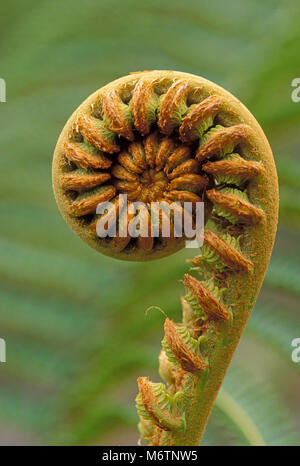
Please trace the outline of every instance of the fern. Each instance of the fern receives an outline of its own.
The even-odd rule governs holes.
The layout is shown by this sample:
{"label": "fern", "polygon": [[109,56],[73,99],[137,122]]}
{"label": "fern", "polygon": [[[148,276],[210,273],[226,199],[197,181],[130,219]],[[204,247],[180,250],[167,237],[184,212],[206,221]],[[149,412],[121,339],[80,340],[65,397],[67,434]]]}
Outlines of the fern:
{"label": "fern", "polygon": [[[128,264],[113,262],[95,255],[78,240],[70,235],[56,211],[51,191],[50,174],[50,157],[56,137],[66,117],[92,90],[132,69],[181,69],[203,75],[229,89],[247,104],[266,129],[276,156],[281,192],[281,212],[283,228],[279,231],[278,251],[271,262],[262,294],[263,303],[258,306],[247,327],[248,336],[262,342],[268,349],[276,370],[276,359],[280,353],[290,362],[290,336],[298,332],[297,320],[290,317],[293,305],[297,308],[299,297],[299,265],[296,254],[299,241],[299,105],[290,101],[290,80],[298,75],[300,9],[298,2],[266,2],[245,0],[237,12],[237,1],[218,2],[218,9],[209,1],[114,1],[115,14],[111,15],[111,2],[88,1],[84,4],[72,0],[44,2],[32,0],[25,2],[5,2],[1,11],[5,21],[1,26],[1,76],[7,80],[7,104],[1,104],[1,156],[0,211],[1,220],[0,245],[0,337],[6,338],[9,364],[1,365],[0,402],[1,429],[7,437],[16,430],[24,443],[104,443],[111,431],[111,443],[120,443],[114,429],[126,433],[136,421],[133,403],[135,386],[128,383],[137,369],[147,372],[155,370],[157,347],[153,348],[153,334],[157,334],[162,318],[159,312],[148,312],[146,326],[143,310],[158,302],[170,318],[178,319],[177,298],[180,287],[176,282],[182,275],[184,258],[192,255],[184,251],[158,264]],[[244,444],[248,441],[220,409],[216,408],[206,434],[207,444]],[[246,380],[228,373],[226,390],[239,403],[234,390]],[[269,426],[258,423],[268,443],[289,443],[284,437],[268,436]],[[264,411],[265,398],[259,395],[257,410],[274,421],[271,411]],[[293,402],[300,402],[295,388],[292,400],[284,401],[291,408],[290,419],[295,416]],[[77,424],[70,423],[77,400],[81,406]],[[274,292],[285,302],[281,309],[273,308]],[[286,257],[292,233],[294,240],[295,254]],[[114,370],[121,374],[112,402],[112,390],[116,381]],[[279,394],[283,389],[275,378],[269,380]],[[296,375],[300,365],[292,363],[289,370]],[[112,283],[118,280],[118,292],[111,293]],[[242,70],[247,78],[247,84],[236,70]],[[113,337],[123,343],[115,347],[112,343]],[[74,405],[70,404],[69,394],[74,395]],[[135,435],[123,440],[136,442]],[[273,402],[273,412],[277,412],[277,401]],[[125,347],[127,353],[117,362]],[[285,384],[292,385],[292,374]],[[99,17],[105,19],[99,29]],[[178,42],[178,29],[183,39]],[[206,47],[194,47],[195,42]],[[136,28],[140,38],[136,42]],[[241,406],[248,411],[247,403]]]}

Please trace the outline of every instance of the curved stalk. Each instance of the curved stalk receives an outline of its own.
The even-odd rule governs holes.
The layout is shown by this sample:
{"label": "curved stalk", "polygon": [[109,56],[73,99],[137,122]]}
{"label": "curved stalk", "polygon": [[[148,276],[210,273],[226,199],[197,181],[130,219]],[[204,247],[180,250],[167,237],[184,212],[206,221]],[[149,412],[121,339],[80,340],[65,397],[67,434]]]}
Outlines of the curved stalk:
{"label": "curved stalk", "polygon": [[[215,188],[206,190],[206,197],[213,205],[212,215],[206,227],[202,253],[190,261],[194,267],[192,273],[197,273],[197,278],[189,274],[184,277],[186,296],[182,298],[183,318],[181,323],[176,324],[167,318],[165,324],[165,337],[162,343],[163,348],[160,358],[160,374],[167,384],[168,399],[161,400],[154,392],[156,384],[151,384],[147,378],[139,378],[140,393],[136,399],[141,422],[139,426],[142,437],[152,445],[194,446],[199,445],[223,380],[259,292],[271,254],[277,225],[278,203],[277,177],[271,150],[259,125],[244,107],[230,99],[225,108],[235,119],[234,123],[213,126],[203,134],[202,129],[196,160],[202,161],[202,170],[215,178]],[[152,404],[162,404],[164,419],[169,418],[181,425],[180,429],[172,429],[151,414],[151,407],[145,402],[145,398],[152,398]],[[200,104],[198,123],[209,113],[218,114],[221,103],[217,99],[207,105],[211,110],[204,110],[204,103]],[[194,129],[189,113],[181,122],[179,133],[186,137]],[[220,97],[219,91],[213,90]],[[196,112],[195,106],[191,114]]]}
{"label": "curved stalk", "polygon": [[255,424],[245,410],[239,405],[235,399],[230,396],[231,395],[222,388],[219,393],[216,401],[216,405],[240,430],[251,446],[266,446],[263,436],[257,428]]}

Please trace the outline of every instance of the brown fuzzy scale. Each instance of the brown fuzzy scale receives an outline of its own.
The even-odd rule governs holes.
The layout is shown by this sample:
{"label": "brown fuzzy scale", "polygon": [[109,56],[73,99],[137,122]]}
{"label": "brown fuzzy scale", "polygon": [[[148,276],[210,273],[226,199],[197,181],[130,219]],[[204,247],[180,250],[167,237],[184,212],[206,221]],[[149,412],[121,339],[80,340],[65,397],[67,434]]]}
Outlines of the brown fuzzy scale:
{"label": "brown fuzzy scale", "polygon": [[69,190],[75,190],[80,191],[95,187],[102,184],[111,178],[110,174],[106,173],[92,174],[77,174],[69,173],[61,176],[61,184],[64,189]]}
{"label": "brown fuzzy scale", "polygon": [[[169,431],[172,429],[180,429],[181,425],[181,421],[179,418],[177,419],[166,411],[161,409],[158,405],[156,398],[154,394],[151,386],[148,377],[139,377],[137,380],[140,393],[144,407],[153,420],[156,426],[165,431]],[[158,412],[160,415],[159,417]]]}
{"label": "brown fuzzy scale", "polygon": [[143,172],[142,168],[138,167],[130,154],[125,152],[121,152],[118,156],[118,162],[126,169],[131,172],[136,174],[140,174]]}
{"label": "brown fuzzy scale", "polygon": [[174,83],[169,89],[165,95],[161,103],[159,116],[158,121],[158,125],[162,133],[168,136],[171,134],[175,126],[174,119],[174,115],[183,100],[185,100],[188,94],[189,88],[187,82],[183,80],[179,80]]}
{"label": "brown fuzzy scale", "polygon": [[158,150],[155,162],[157,171],[161,170],[165,165],[169,157],[173,152],[175,148],[175,144],[171,138],[164,138],[161,143]]}
{"label": "brown fuzzy scale", "polygon": [[184,174],[199,173],[200,169],[200,165],[196,160],[192,158],[182,163],[173,169],[171,172],[167,173],[168,178],[172,180],[173,179]]}
{"label": "brown fuzzy scale", "polygon": [[122,180],[116,180],[115,182],[114,180],[114,185],[117,189],[119,191],[123,193],[128,193],[136,191],[140,186],[139,185],[139,181],[137,180],[133,182],[134,181]]}
{"label": "brown fuzzy scale", "polygon": [[134,135],[132,131],[131,125],[125,118],[122,112],[122,105],[124,105],[117,91],[115,89],[108,92],[104,95],[102,103],[103,107],[103,112],[105,116],[109,123],[108,129],[131,141],[135,140],[134,139]]}
{"label": "brown fuzzy scale", "polygon": [[196,194],[190,191],[178,190],[172,190],[164,194],[165,197],[169,199],[174,201],[185,202],[202,202],[202,199]]}
{"label": "brown fuzzy scale", "polygon": [[81,114],[78,118],[77,124],[80,131],[82,135],[86,141],[100,150],[109,153],[119,152],[119,146],[111,142],[111,140],[105,137],[104,133],[101,128],[102,122],[96,118],[89,116],[85,114]]}
{"label": "brown fuzzy scale", "polygon": [[128,150],[132,157],[134,161],[135,165],[136,165],[143,170],[147,168],[146,158],[144,149],[141,145],[140,143],[134,142],[129,145]]}
{"label": "brown fuzzy scale", "polygon": [[111,186],[107,186],[106,190],[98,194],[94,195],[78,200],[76,200],[69,205],[69,211],[70,215],[75,216],[81,216],[89,214],[95,212],[96,209],[99,203],[103,202],[108,201],[114,197],[116,193],[115,187]]}
{"label": "brown fuzzy scale", "polygon": [[179,133],[181,141],[185,143],[188,143],[197,139],[197,135],[195,133],[197,126],[202,122],[209,117],[215,117],[218,111],[222,108],[223,102],[219,97],[215,96],[210,96],[203,101],[193,107],[184,118],[182,123],[179,129]]}
{"label": "brown fuzzy scale", "polygon": [[131,172],[124,167],[124,166],[116,164],[116,165],[113,166],[111,170],[111,174],[116,178],[130,182],[136,182],[138,179],[137,175]]}
{"label": "brown fuzzy scale", "polygon": [[157,132],[153,132],[145,139],[144,146],[145,151],[146,155],[146,159],[147,163],[150,168],[154,168],[155,166],[156,161],[156,157],[158,150],[158,143],[159,145],[158,138],[158,134]]}
{"label": "brown fuzzy scale", "polygon": [[169,157],[166,163],[164,168],[164,172],[168,175],[170,171],[174,169],[180,164],[187,161],[187,160],[191,158],[191,149],[187,146],[179,146]]}
{"label": "brown fuzzy scale", "polygon": [[142,187],[140,184],[135,190],[128,193],[128,200],[131,201],[135,202],[138,199],[140,199],[142,192]]}
{"label": "brown fuzzy scale", "polygon": [[208,162],[202,165],[202,169],[207,173],[214,175],[220,174],[245,177],[245,179],[249,179],[260,175],[263,169],[261,163],[256,162],[252,161],[247,161],[242,158],[237,156],[234,160],[223,160],[211,162]]}
{"label": "brown fuzzy scale", "polygon": [[211,319],[219,318],[225,320],[230,320],[230,313],[212,294],[202,283],[190,275],[185,273],[184,278],[184,286],[192,292],[195,296],[198,301],[200,306],[205,314]]}
{"label": "brown fuzzy scale", "polygon": [[218,154],[227,146],[231,144],[235,146],[248,137],[250,128],[245,125],[241,124],[222,129],[217,132],[213,136],[204,146],[199,148],[196,154],[196,160],[200,161]]}
{"label": "brown fuzzy scale", "polygon": [[144,407],[148,413],[153,419],[156,425],[158,425],[160,428],[164,429],[164,427],[160,425],[159,419],[156,418],[153,409],[153,407],[156,403],[156,401],[150,385],[149,378],[147,377],[140,377],[137,379],[140,395],[141,393],[142,400]]}
{"label": "brown fuzzy scale", "polygon": [[174,179],[169,183],[168,188],[170,191],[177,190],[188,190],[188,189],[193,192],[198,193],[202,191],[207,187],[208,181],[206,177],[201,175],[195,174],[185,174]]}
{"label": "brown fuzzy scale", "polygon": [[74,143],[65,143],[64,146],[65,152],[65,156],[67,160],[76,164],[83,168],[106,169],[110,167],[113,162],[108,158],[102,154],[94,154],[82,148],[82,144]]}
{"label": "brown fuzzy scale", "polygon": [[167,318],[165,321],[164,326],[165,336],[169,346],[173,353],[176,358],[180,364],[183,370],[193,373],[195,372],[202,371],[209,366],[198,356],[191,351],[184,342],[181,337],[177,330],[176,326],[174,322]]}
{"label": "brown fuzzy scale", "polygon": [[232,213],[237,217],[243,222],[250,224],[255,224],[261,222],[264,218],[264,214],[262,210],[247,202],[238,198],[238,197],[234,195],[228,194],[213,189],[205,192],[209,200],[214,203],[226,209]]}
{"label": "brown fuzzy scale", "polygon": [[253,263],[245,257],[239,252],[235,249],[230,246],[223,240],[209,229],[207,229],[204,234],[204,242],[208,244],[218,254],[225,265],[232,270],[235,271],[245,270],[247,273],[251,273],[253,268]]}
{"label": "brown fuzzy scale", "polygon": [[135,128],[139,131],[142,136],[146,135],[150,132],[151,124],[148,119],[148,103],[153,97],[154,92],[152,83],[142,80],[140,80],[135,86],[132,98],[132,104],[134,123]]}

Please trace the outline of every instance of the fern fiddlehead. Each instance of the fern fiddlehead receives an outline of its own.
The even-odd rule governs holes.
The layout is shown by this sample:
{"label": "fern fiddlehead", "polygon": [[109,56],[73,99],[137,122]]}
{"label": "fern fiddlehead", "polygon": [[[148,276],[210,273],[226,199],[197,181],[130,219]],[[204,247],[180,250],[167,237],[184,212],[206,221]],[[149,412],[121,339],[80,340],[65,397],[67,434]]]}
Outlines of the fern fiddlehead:
{"label": "fern fiddlehead", "polygon": [[[273,245],[277,222],[278,193],[276,172],[270,147],[259,125],[246,108],[230,94],[209,81],[190,74],[168,71],[155,71],[133,74],[115,81],[89,97],[71,117],[61,135],[56,148],[53,166],[54,191],[61,211],[68,223],[83,240],[102,253],[126,260],[142,260],[155,259],[173,253],[184,246],[183,238],[176,237],[174,218],[170,238],[164,238],[160,231],[164,212],[158,217],[158,234],[156,238],[126,235],[100,239],[95,227],[99,216],[96,211],[97,205],[104,201],[112,201],[111,214],[122,216],[122,205],[117,194],[127,194],[129,202],[140,201],[149,206],[152,201],[176,202],[180,211],[184,201],[205,202],[206,228],[202,253],[190,261],[194,268],[184,276],[185,296],[182,300],[183,320],[177,324],[167,318],[164,326],[165,334],[159,359],[160,373],[167,385],[151,383],[147,377],[138,378],[139,392],[137,399],[141,436],[151,445],[198,445],[200,441],[220,386],[248,319],[262,283]],[[147,208],[143,214],[150,226],[153,221]]]}

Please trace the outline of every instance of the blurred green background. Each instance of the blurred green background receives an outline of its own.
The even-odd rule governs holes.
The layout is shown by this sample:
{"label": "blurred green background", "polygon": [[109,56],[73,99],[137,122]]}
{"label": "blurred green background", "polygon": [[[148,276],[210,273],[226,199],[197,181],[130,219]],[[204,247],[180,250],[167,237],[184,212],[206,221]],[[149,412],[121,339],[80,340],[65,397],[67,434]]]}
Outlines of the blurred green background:
{"label": "blurred green background", "polygon": [[[255,425],[267,444],[300,444],[300,363],[293,363],[291,341],[300,335],[299,313],[300,295],[300,173],[299,144],[300,105],[291,101],[291,81],[300,75],[300,3],[295,1],[249,0],[206,1],[186,0],[85,0],[12,0],[1,5],[1,61],[0,76],[7,82],[7,102],[0,104],[1,158],[0,209],[0,337],[5,338],[7,346],[7,364],[0,364],[0,444],[74,444],[135,445],[138,439],[134,402],[137,375],[149,375],[158,382],[157,363],[164,317],[159,311],[144,312],[150,305],[158,305],[175,321],[180,315],[179,297],[183,290],[180,280],[187,267],[185,260],[193,254],[189,249],[155,263],[124,263],[101,256],[80,241],[68,228],[58,212],[51,189],[51,161],[56,140],[68,116],[90,93],[113,79],[137,70],[170,69],[191,72],[205,77],[228,89],[247,105],[264,129],[273,149],[279,173],[281,200],[279,230],[272,260],[258,301],[224,384],[228,398],[220,397],[213,412],[203,443],[207,445],[247,445],[251,442],[242,420]],[[233,405],[239,415],[233,414]]]}

